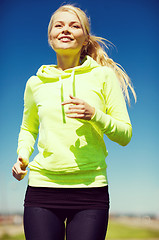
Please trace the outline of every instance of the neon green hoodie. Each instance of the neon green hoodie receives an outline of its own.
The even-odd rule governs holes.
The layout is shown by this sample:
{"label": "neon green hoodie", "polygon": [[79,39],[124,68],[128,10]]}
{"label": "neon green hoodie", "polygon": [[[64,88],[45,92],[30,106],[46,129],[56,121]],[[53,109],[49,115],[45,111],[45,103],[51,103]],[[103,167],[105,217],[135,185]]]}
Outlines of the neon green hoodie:
{"label": "neon green hoodie", "polygon": [[[29,185],[43,187],[68,187],[72,188],[89,187],[99,187],[107,185],[106,167],[105,159],[108,154],[103,138],[103,134],[106,134],[108,138],[124,146],[128,144],[132,135],[132,129],[126,107],[125,101],[117,78],[113,70],[107,67],[103,67],[97,64],[91,57],[87,56],[81,65],[64,71],[60,70],[54,65],[45,65],[41,66],[36,75],[31,77],[26,84],[24,99],[24,108],[23,119],[18,142],[18,155],[28,159],[33,151],[36,138],[39,132],[38,147],[39,152],[34,159],[29,165],[30,170],[29,177]],[[95,108],[95,114],[91,120],[85,120],[69,118],[64,113],[68,109],[68,105],[60,105],[64,100],[68,100],[70,94],[85,101]]]}

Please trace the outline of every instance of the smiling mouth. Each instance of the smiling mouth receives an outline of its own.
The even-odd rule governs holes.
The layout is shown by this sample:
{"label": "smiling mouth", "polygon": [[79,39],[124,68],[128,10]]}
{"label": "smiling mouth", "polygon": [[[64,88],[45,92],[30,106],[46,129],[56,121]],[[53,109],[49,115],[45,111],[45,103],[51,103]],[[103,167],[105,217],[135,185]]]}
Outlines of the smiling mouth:
{"label": "smiling mouth", "polygon": [[73,41],[73,39],[69,37],[62,37],[58,39],[61,41],[66,42]]}

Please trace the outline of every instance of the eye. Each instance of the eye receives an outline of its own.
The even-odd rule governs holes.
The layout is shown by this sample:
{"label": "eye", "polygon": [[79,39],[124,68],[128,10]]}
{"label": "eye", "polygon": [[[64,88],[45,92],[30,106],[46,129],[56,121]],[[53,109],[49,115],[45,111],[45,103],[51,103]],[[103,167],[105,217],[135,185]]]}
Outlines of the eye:
{"label": "eye", "polygon": [[77,29],[81,27],[78,25],[73,25],[72,27]]}
{"label": "eye", "polygon": [[53,27],[60,28],[63,26],[61,24],[57,24]]}

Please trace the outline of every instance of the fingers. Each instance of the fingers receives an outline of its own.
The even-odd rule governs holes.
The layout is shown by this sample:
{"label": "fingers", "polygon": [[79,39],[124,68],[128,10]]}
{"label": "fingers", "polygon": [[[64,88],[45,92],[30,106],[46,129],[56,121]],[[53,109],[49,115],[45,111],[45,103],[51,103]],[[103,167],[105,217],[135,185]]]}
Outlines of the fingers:
{"label": "fingers", "polygon": [[88,120],[92,119],[91,118],[91,116],[89,112],[85,109],[80,109],[82,110],[78,109],[80,110],[74,109],[70,109],[72,110],[68,110],[66,113],[66,116],[70,118],[78,118]]}
{"label": "fingers", "polygon": [[88,113],[86,108],[85,107],[83,103],[83,105],[79,104],[80,105],[70,105],[68,109],[65,113],[67,114],[67,117],[74,118],[87,118]]}
{"label": "fingers", "polygon": [[67,115],[68,118],[78,118],[88,120],[90,119],[84,116],[86,115],[82,114],[77,114],[79,115],[75,114],[70,114],[72,115]]}
{"label": "fingers", "polygon": [[20,162],[21,169],[24,170],[25,170],[28,165],[29,161],[25,158],[23,158],[20,156],[18,156],[18,160],[16,160]]}
{"label": "fingers", "polygon": [[24,174],[17,174],[14,172],[12,173],[15,178],[19,181],[23,179],[27,174],[27,170]]}
{"label": "fingers", "polygon": [[14,177],[19,181],[20,181],[27,175],[27,171],[26,173],[22,175],[18,175],[14,173],[13,174]]}
{"label": "fingers", "polygon": [[74,109],[78,109],[76,110],[80,109],[84,109],[84,104],[80,104],[76,105],[71,105],[69,106],[69,110]]}
{"label": "fingers", "polygon": [[69,114],[75,113],[80,114],[84,114],[85,113],[85,109],[83,108],[73,108],[69,107],[69,110],[68,110],[64,113]]}
{"label": "fingers", "polygon": [[28,171],[27,170],[23,170],[21,167],[21,163],[17,162],[18,163],[15,163],[12,169],[12,175],[19,181],[23,179],[27,173]]}
{"label": "fingers", "polygon": [[20,156],[19,155],[18,159],[21,163],[23,160],[24,159]]}
{"label": "fingers", "polygon": [[23,179],[27,174],[27,170],[26,169],[23,173],[19,174],[21,173],[16,173],[13,169],[12,171],[12,175],[19,181]]}
{"label": "fingers", "polygon": [[28,170],[24,170],[20,167],[22,166],[18,166],[20,165],[16,163],[16,165],[15,163],[12,169],[12,173],[13,172],[17,174],[23,174]]}
{"label": "fingers", "polygon": [[66,112],[67,116],[67,117],[72,118],[78,118],[86,120],[90,120],[92,117],[95,111],[95,108],[91,106],[87,103],[81,99],[79,99],[70,95],[70,99],[63,102],[62,105],[71,104]]}
{"label": "fingers", "polygon": [[65,101],[61,103],[62,105],[71,104],[78,104],[76,105],[81,104],[83,103],[83,100],[77,98],[72,96],[73,95],[70,95],[70,99]]}

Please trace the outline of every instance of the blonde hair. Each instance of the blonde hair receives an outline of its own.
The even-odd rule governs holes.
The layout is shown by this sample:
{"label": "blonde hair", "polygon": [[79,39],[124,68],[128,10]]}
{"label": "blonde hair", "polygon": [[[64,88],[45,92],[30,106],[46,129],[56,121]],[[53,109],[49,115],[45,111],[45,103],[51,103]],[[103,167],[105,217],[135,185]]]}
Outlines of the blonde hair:
{"label": "blonde hair", "polygon": [[90,30],[90,26],[89,19],[85,13],[85,12],[80,9],[80,8],[76,7],[73,5],[68,4],[60,7],[54,12],[50,20],[48,28],[48,41],[51,47],[50,34],[52,28],[55,14],[58,12],[66,11],[74,13],[79,19],[83,29],[84,33],[87,35],[88,39],[88,43],[82,47],[81,52],[81,60],[87,55],[88,55],[93,58],[96,62],[102,66],[107,66],[113,69],[116,74],[118,79],[125,98],[128,102],[129,106],[130,104],[130,99],[128,89],[130,88],[131,91],[134,97],[136,103],[136,94],[134,90],[133,86],[129,77],[125,71],[122,66],[117,63],[116,63],[110,58],[109,57],[104,48],[105,46],[108,50],[108,44],[104,43],[106,42],[110,44],[113,44],[104,38],[91,35]]}

